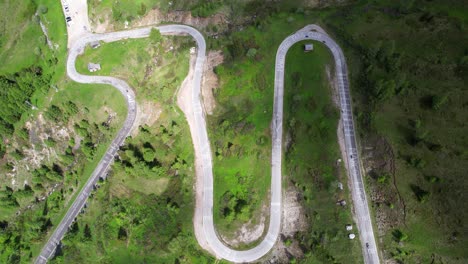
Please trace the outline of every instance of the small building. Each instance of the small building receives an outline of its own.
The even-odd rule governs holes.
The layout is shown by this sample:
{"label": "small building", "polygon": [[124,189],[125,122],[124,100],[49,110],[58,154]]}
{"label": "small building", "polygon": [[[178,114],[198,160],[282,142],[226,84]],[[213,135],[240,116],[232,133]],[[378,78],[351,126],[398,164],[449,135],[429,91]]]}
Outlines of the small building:
{"label": "small building", "polygon": [[94,42],[90,42],[89,44],[91,48],[95,49],[99,47],[100,47],[100,42],[98,41],[92,41]]}
{"label": "small building", "polygon": [[88,63],[88,70],[91,72],[95,72],[101,69],[101,68],[100,64],[90,63]]}
{"label": "small building", "polygon": [[346,224],[346,229],[347,231],[351,231],[353,228],[353,226],[349,224],[347,226]]}
{"label": "small building", "polygon": [[352,240],[355,238],[355,234],[352,233],[348,235],[349,239]]}
{"label": "small building", "polygon": [[309,43],[310,44],[305,44],[304,47],[304,51],[307,52],[313,51],[313,44]]}

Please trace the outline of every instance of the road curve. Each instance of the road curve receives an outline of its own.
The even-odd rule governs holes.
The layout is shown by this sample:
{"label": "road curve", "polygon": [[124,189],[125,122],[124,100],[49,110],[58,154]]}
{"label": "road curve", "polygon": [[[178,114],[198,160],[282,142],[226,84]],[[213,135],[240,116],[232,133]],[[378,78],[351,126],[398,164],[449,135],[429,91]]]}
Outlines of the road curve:
{"label": "road curve", "polygon": [[[133,91],[127,83],[119,79],[105,76],[93,76],[83,75],[77,72],[75,65],[77,56],[83,53],[87,44],[94,41],[100,41],[111,42],[129,38],[143,38],[148,37],[153,27],[147,27],[139,29],[101,34],[89,34],[75,42],[70,49],[67,61],[67,75],[74,81],[81,83],[108,84],[114,86],[125,97],[128,111],[126,119],[122,127],[93,172],[62,220],[42,249],[40,255],[36,258],[35,263],[46,263],[53,255],[57,246],[69,228],[85,205],[88,198],[99,178],[105,176],[120,146],[123,145],[125,138],[129,135],[135,120],[137,106],[135,100],[135,95]],[[191,35],[195,40],[199,49],[197,55],[196,66],[194,78],[194,87],[200,90],[201,77],[205,56],[206,45],[202,34],[192,27],[181,25],[166,25],[157,27],[163,35]]]}
{"label": "road curve", "polygon": [[343,130],[345,139],[346,157],[348,168],[348,174],[351,187],[351,191],[359,234],[363,253],[364,263],[371,264],[376,264],[380,263],[378,251],[376,243],[366,194],[361,170],[359,153],[356,142],[355,129],[352,112],[351,99],[349,89],[348,73],[346,63],[343,52],[336,42],[332,39],[320,28],[315,25],[309,25],[290,36],[283,41],[278,50],[276,60],[275,93],[276,95],[277,83],[281,84],[278,94],[283,95],[283,88],[284,64],[286,52],[293,44],[303,40],[312,40],[319,41],[329,48],[333,56],[335,63],[335,74],[337,79],[341,113],[341,118],[343,125]]}
{"label": "road curve", "polygon": [[206,122],[200,104],[200,91],[194,88],[193,99],[195,119],[195,125],[198,132],[199,143],[202,150],[201,157],[203,181],[203,227],[206,239],[217,257],[234,262],[251,262],[257,260],[269,252],[277,240],[281,228],[282,198],[282,181],[281,177],[282,159],[282,135],[283,113],[284,81],[284,74],[285,60],[287,52],[292,45],[303,40],[313,40],[322,42],[330,49],[334,58],[343,119],[346,149],[348,154],[349,174],[352,185],[352,193],[365,263],[379,264],[379,258],[376,245],[359,164],[359,156],[356,143],[347,75],[347,69],[343,53],[340,48],[325,32],[315,25],[309,25],[286,38],[277,49],[275,68],[274,99],[273,114],[271,127],[272,133],[271,186],[270,221],[268,231],[263,241],[257,246],[251,249],[243,251],[234,250],[228,247],[219,240],[213,222],[213,182],[212,159],[206,127]]}
{"label": "road curve", "polygon": [[[193,28],[181,25],[168,25],[157,27],[162,34],[189,34],[195,39],[198,49],[193,80],[192,95],[192,111],[194,122],[191,132],[196,145],[200,146],[196,152],[197,159],[201,160],[201,171],[203,179],[203,186],[197,186],[197,192],[203,192],[201,213],[197,214],[201,219],[203,238],[196,238],[206,240],[212,252],[219,258],[225,259],[233,262],[253,262],[268,253],[276,242],[281,226],[281,210],[282,206],[281,187],[283,102],[284,88],[284,69],[286,53],[293,44],[303,40],[314,40],[323,42],[331,51],[335,60],[344,128],[346,148],[350,156],[347,157],[352,187],[352,193],[364,255],[365,263],[379,263],[379,259],[376,246],[360,169],[351,109],[346,65],[342,51],[337,44],[324,33],[312,32],[307,27],[286,38],[281,44],[276,54],[274,104],[272,124],[272,168],[270,218],[269,229],[263,241],[257,246],[251,249],[243,251],[233,250],[222,243],[217,235],[213,221],[213,183],[212,156],[209,143],[204,112],[201,103],[200,87],[204,61],[206,56],[206,46],[203,36]],[[128,135],[135,120],[136,110],[135,96],[131,88],[124,81],[111,77],[82,75],[77,72],[75,66],[76,57],[83,52],[86,45],[94,40],[110,42],[128,38],[141,38],[148,37],[152,27],[148,27],[133,30],[101,34],[91,34],[80,39],[70,48],[67,64],[67,74],[72,80],[82,83],[97,83],[114,85],[126,98],[128,113],[123,126],[74,202],[42,250],[35,263],[46,263],[55,251],[56,247],[85,204],[90,192],[100,176],[105,175],[116,153]]]}

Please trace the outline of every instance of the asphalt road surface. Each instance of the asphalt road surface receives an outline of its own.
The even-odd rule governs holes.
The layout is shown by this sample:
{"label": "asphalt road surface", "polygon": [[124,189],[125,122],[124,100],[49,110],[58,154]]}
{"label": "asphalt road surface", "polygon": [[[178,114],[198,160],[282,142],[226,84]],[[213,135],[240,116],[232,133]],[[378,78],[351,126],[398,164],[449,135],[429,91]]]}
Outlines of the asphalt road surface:
{"label": "asphalt road surface", "polygon": [[[204,239],[208,242],[210,249],[217,257],[234,262],[253,262],[268,253],[276,242],[281,228],[281,210],[282,202],[281,189],[283,100],[284,88],[284,70],[286,53],[293,44],[303,40],[314,40],[323,42],[332,52],[335,60],[344,128],[345,140],[348,156],[349,172],[352,184],[352,194],[357,217],[364,257],[366,263],[379,263],[379,260],[359,164],[359,158],[356,144],[354,126],[352,116],[346,66],[343,54],[338,45],[324,33],[312,32],[306,28],[295,33],[284,40],[277,51],[275,69],[274,109],[272,123],[272,167],[270,221],[268,231],[263,241],[257,246],[251,249],[243,251],[234,250],[221,243],[214,227],[213,218],[213,181],[212,156],[207,131],[205,117],[201,103],[200,87],[206,48],[205,40],[201,34],[193,28],[181,25],[167,25],[157,27],[163,35],[188,34],[195,39],[198,49],[193,80],[192,97],[192,106],[194,118],[195,131],[191,130],[201,149],[201,153],[195,154],[202,160],[203,190],[203,198],[202,218]],[[152,27],[148,27],[139,29],[102,34],[90,34],[76,41],[70,49],[67,64],[67,74],[73,80],[80,83],[95,83],[112,85],[121,92],[126,99],[128,110],[128,114],[123,126],[74,202],[43,248],[35,263],[46,263],[48,259],[52,257],[60,241],[85,205],[89,195],[99,178],[105,176],[119,148],[129,134],[135,120],[136,110],[135,96],[131,88],[124,81],[111,77],[82,75],[77,72],[75,66],[76,57],[83,52],[86,45],[94,41],[103,41],[110,42],[128,38],[141,38],[148,37]]]}
{"label": "asphalt road surface", "polygon": [[379,258],[374,235],[359,163],[359,156],[356,143],[347,75],[347,70],[343,53],[339,46],[324,32],[315,31],[318,27],[310,25],[287,37],[281,44],[277,51],[275,67],[274,101],[272,123],[272,158],[271,162],[272,170],[271,188],[270,219],[268,231],[263,241],[257,246],[251,249],[243,251],[234,250],[228,247],[219,240],[213,222],[213,180],[212,159],[206,127],[206,123],[200,102],[200,89],[194,89],[193,96],[195,123],[202,151],[203,193],[203,226],[206,238],[213,252],[220,258],[235,262],[251,262],[257,260],[269,252],[276,242],[281,229],[282,187],[281,173],[282,163],[283,100],[284,94],[284,75],[285,59],[287,52],[292,45],[303,40],[313,40],[322,42],[329,48],[333,55],[335,61],[344,130],[346,150],[348,154],[347,158],[349,166],[349,175],[352,186],[352,194],[365,263],[379,264]]}
{"label": "asphalt road surface", "polygon": [[[123,145],[125,138],[129,135],[135,120],[137,107],[134,93],[127,83],[116,78],[103,76],[89,76],[78,73],[75,67],[76,59],[78,55],[83,53],[87,44],[94,41],[100,41],[111,42],[129,38],[144,38],[149,36],[152,27],[146,27],[146,28],[102,34],[90,34],[76,41],[70,48],[67,63],[67,74],[73,80],[80,83],[97,84],[108,84],[114,86],[125,97],[128,111],[126,119],[122,127],[107,150],[105,154],[80,192],[70,208],[45,245],[42,249],[40,254],[35,261],[35,263],[46,263],[48,259],[52,257],[58,245],[65,234],[78,215],[83,209],[89,196],[100,177],[104,178],[117,153],[119,147]],[[203,37],[196,29],[182,25],[166,25],[157,27],[163,35],[191,35],[197,43],[199,50],[197,57],[194,81],[197,85],[196,90],[200,90],[201,77],[203,65],[205,58],[205,42]]]}

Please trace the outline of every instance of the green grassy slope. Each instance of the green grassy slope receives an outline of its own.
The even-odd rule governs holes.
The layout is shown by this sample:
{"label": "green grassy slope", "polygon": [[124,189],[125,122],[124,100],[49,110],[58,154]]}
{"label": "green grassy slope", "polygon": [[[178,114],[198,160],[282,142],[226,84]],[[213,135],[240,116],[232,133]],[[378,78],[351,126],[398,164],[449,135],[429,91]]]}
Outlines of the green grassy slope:
{"label": "green grassy slope", "polygon": [[[192,188],[194,172],[193,163],[193,152],[190,134],[184,116],[177,108],[174,95],[188,71],[189,48],[191,40],[185,37],[168,37],[161,43],[152,43],[150,39],[127,40],[111,43],[106,43],[97,49],[89,49],[77,60],[78,70],[87,74],[86,64],[90,61],[102,63],[102,70],[93,74],[116,76],[128,81],[135,90],[140,108],[149,103],[152,109],[145,108],[147,116],[150,111],[160,112],[155,122],[140,127],[138,134],[128,139],[119,154],[119,158],[114,165],[107,181],[100,183],[102,187],[94,193],[84,214],[80,216],[72,231],[64,239],[61,253],[51,263],[75,263],[92,262],[96,260],[117,263],[208,263],[213,260],[201,251],[194,237],[192,220],[194,204]],[[167,51],[170,46],[175,48],[171,51]],[[109,54],[118,54],[121,56],[109,56]]]}
{"label": "green grassy slope", "polygon": [[[4,1],[0,3],[2,30],[0,34],[0,76],[21,87],[2,91],[2,106],[7,106],[19,113],[14,119],[8,119],[14,129],[12,133],[2,133],[0,171],[2,207],[0,214],[1,227],[0,234],[0,263],[26,263],[36,256],[53,225],[57,224],[72,199],[90,174],[126,115],[125,103],[119,93],[109,86],[89,86],[73,83],[66,79],[65,73],[66,47],[66,28],[62,13],[60,2],[49,0],[37,1]],[[45,36],[39,25],[40,20],[47,28],[49,38],[53,44],[52,48],[47,45]],[[115,112],[116,115],[107,128],[101,125],[107,120],[109,112]],[[73,151],[77,138],[82,138],[81,147]],[[24,158],[31,159],[32,155],[37,155],[38,166]],[[78,134],[75,130],[78,126],[87,127]],[[37,108],[33,109],[25,103],[25,99]],[[7,177],[11,172],[16,172],[14,177]]]}
{"label": "green grassy slope", "polygon": [[[338,146],[337,129],[339,114],[332,101],[332,89],[326,71],[326,67],[332,77],[334,72],[334,62],[328,49],[320,43],[314,41],[314,51],[305,54],[303,50],[305,43],[312,43],[304,41],[294,45],[288,53],[286,61],[285,86],[285,115],[284,120],[286,137],[289,141],[285,146],[285,170],[287,185],[296,187],[300,194],[309,226],[306,232],[301,233],[290,239],[297,240],[305,251],[304,263],[325,263],[333,261],[340,263],[362,263],[360,243],[358,240],[348,240],[348,234],[357,231],[345,231],[345,225],[353,223],[350,208],[336,205],[337,201],[342,200],[351,201],[347,186],[347,179],[342,163],[336,162],[341,154]],[[344,185],[344,191],[338,188],[339,181]]]}
{"label": "green grassy slope", "polygon": [[[366,179],[374,215],[378,218],[378,235],[384,258],[407,263],[465,263],[468,257],[464,249],[468,247],[467,216],[464,207],[468,182],[465,173],[468,164],[466,131],[467,109],[467,9],[462,1],[350,1],[345,5],[313,10],[301,7],[299,1],[272,2],[267,5],[261,1],[229,5],[224,9],[230,22],[227,32],[219,32],[218,39],[208,38],[209,47],[223,49],[226,62],[215,70],[221,80],[220,89],[216,90],[217,110],[208,120],[215,160],[215,221],[220,232],[228,234],[251,218],[257,221],[262,204],[268,200],[270,147],[269,124],[271,117],[274,55],[281,39],[308,23],[320,23],[343,47],[348,63],[357,124],[367,174]],[[337,154],[334,135],[335,111],[309,98],[326,95],[304,90],[301,96],[290,98],[297,106],[308,110],[294,118],[305,120],[295,127],[297,140],[305,137],[307,144],[291,146],[294,152],[288,153],[285,170],[303,191],[305,208],[320,218],[311,220],[311,233],[298,235],[295,239],[305,244],[309,263],[330,262],[329,256],[340,260],[345,258],[337,249],[350,249],[353,256],[359,251],[356,245],[341,240],[340,226],[350,219],[347,211],[328,204],[341,195],[325,187],[333,185],[333,176],[341,177],[342,169],[332,164]],[[58,5],[52,5],[52,1],[42,1],[50,7],[42,17],[51,23],[49,35],[62,48],[52,53],[45,45],[39,26],[30,21],[35,9],[25,3],[5,1],[3,5],[7,8],[2,17],[6,26],[2,33],[0,60],[5,63],[0,67],[0,74],[10,74],[33,65],[40,65],[53,74],[51,78],[60,88],[83,87],[68,84],[63,80],[65,44],[63,18]],[[102,73],[119,73],[133,85],[146,82],[140,58],[148,43],[128,40],[118,52],[134,56],[132,60],[120,61],[113,58],[97,61],[88,50],[85,59],[103,63]],[[123,198],[115,198],[116,203],[103,209],[107,213],[90,217],[116,219],[122,207],[141,208],[153,202],[149,189],[135,191],[135,182],[122,189],[121,183],[114,187]],[[147,12],[152,5],[164,8],[163,2],[143,0],[132,6],[128,1],[119,1],[116,19],[122,27],[123,21]],[[168,101],[177,85],[174,76],[183,77],[182,71],[167,71],[151,81],[168,78],[175,81],[160,83],[155,90],[140,92],[139,97],[157,98],[161,93]],[[127,239],[113,240],[108,249],[97,252],[112,252],[130,245],[121,257],[125,260],[140,245],[127,234]],[[301,71],[306,62],[291,63],[292,69],[304,76],[303,83],[322,82],[323,78]],[[92,1],[90,6],[103,13],[112,11],[110,1]],[[34,95],[32,101],[41,107],[49,106],[48,98],[54,91],[49,91],[48,96]],[[124,195],[128,190],[139,198],[128,205]],[[136,68],[135,73],[126,72],[118,66],[125,62]],[[84,248],[104,247],[93,239],[93,243],[85,242]],[[16,256],[13,249],[6,247],[4,256]],[[26,112],[17,127],[21,129],[30,112]],[[189,222],[176,220],[185,231]],[[191,6],[191,1],[182,1],[180,8]],[[52,63],[48,60],[54,53],[59,63]],[[302,96],[311,102],[307,105],[300,105]],[[191,154],[186,146],[176,151]],[[152,184],[161,178],[144,179]],[[308,152],[309,148],[318,148],[321,152]],[[167,200],[158,206],[172,206]],[[135,144],[141,147],[145,142],[137,140]],[[332,218],[335,224],[329,224],[324,220]],[[115,179],[124,180],[123,175],[116,175]],[[23,249],[24,255],[27,260],[28,249]],[[158,189],[157,193],[164,196],[165,192]],[[141,3],[148,8],[143,13]],[[83,72],[87,61],[80,66]],[[91,211],[100,211],[98,205]],[[30,229],[29,224],[18,222]],[[43,213],[36,208],[37,216]],[[130,54],[127,50],[139,50]],[[158,157],[168,156],[161,152]],[[175,253],[167,258],[174,259]]]}
{"label": "green grassy slope", "polygon": [[[342,7],[331,7],[316,11],[293,9],[274,15],[263,9],[256,9],[257,17],[250,22],[255,28],[243,25],[233,29],[228,38],[209,42],[213,47],[228,46],[225,55],[229,64],[219,67],[218,71],[222,84],[217,96],[221,108],[229,118],[215,114],[212,131],[220,131],[219,126],[227,119],[230,123],[255,120],[256,129],[248,133],[255,138],[259,138],[261,129],[267,127],[268,121],[256,118],[261,112],[260,108],[270,109],[268,91],[257,97],[256,87],[262,87],[263,76],[268,80],[271,76],[267,66],[272,64],[272,53],[263,42],[276,43],[276,35],[286,31],[280,24],[289,25],[289,31],[299,25],[320,22],[342,46],[348,61],[356,117],[364,155],[364,166],[370,171],[366,177],[374,215],[379,218],[377,235],[383,239],[381,246],[385,258],[411,262],[435,260],[462,263],[468,259],[465,250],[467,241],[466,224],[466,211],[462,209],[468,183],[464,174],[468,159],[466,155],[466,101],[467,51],[466,8],[456,1],[414,1],[407,3],[357,1]],[[257,146],[244,140],[242,156],[234,157],[238,161],[247,156],[243,165],[224,162],[230,171],[253,170],[259,163],[249,167],[249,161],[254,159]],[[225,179],[218,173],[224,173],[222,161],[216,161],[217,177],[214,184],[225,190],[238,190],[239,183],[231,177]],[[262,178],[254,177],[247,189],[255,201],[247,203],[254,206],[261,189],[268,185]],[[257,49],[260,60],[251,66],[245,56],[251,48]],[[214,132],[210,137],[224,139],[219,142],[224,149],[233,135],[218,136]],[[223,220],[218,217],[218,227],[223,231]],[[223,207],[222,193],[217,193],[218,200]],[[271,58],[262,58],[264,50]],[[267,171],[255,176],[268,176]],[[398,231],[402,231],[406,236],[401,237]],[[274,24],[274,32],[268,29]]]}
{"label": "green grassy slope", "polygon": [[[465,171],[468,165],[466,131],[467,115],[466,101],[468,97],[466,88],[467,66],[466,60],[467,52],[466,6],[457,1],[413,1],[403,4],[384,1],[378,3],[361,1],[357,4],[327,12],[324,22],[344,47],[351,73],[351,86],[355,101],[355,106],[362,147],[373,148],[374,152],[364,151],[368,159],[363,162],[370,171],[367,181],[373,202],[372,206],[377,216],[383,219],[379,234],[383,239],[384,256],[405,262],[421,262],[438,261],[463,264],[468,258],[465,249],[468,245],[467,220],[466,210],[460,210],[465,200],[468,183]],[[403,231],[409,237],[402,242],[395,230]],[[387,142],[389,149],[379,152],[383,143]]]}

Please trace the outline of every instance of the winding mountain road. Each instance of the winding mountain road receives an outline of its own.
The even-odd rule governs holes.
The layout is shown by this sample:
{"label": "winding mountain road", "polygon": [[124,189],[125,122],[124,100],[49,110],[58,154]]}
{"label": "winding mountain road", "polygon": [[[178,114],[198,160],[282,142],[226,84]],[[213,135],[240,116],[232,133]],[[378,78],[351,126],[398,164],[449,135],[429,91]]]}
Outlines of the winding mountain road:
{"label": "winding mountain road", "polygon": [[[90,42],[99,41],[112,42],[130,38],[143,38],[148,37],[153,27],[146,27],[146,28],[102,34],[89,34],[81,38],[74,43],[69,50],[67,62],[67,73],[71,80],[81,83],[94,84],[108,84],[114,86],[125,97],[128,111],[126,119],[122,127],[112,142],[90,177],[65,215],[47,242],[42,249],[40,255],[36,258],[35,263],[46,263],[48,259],[52,257],[61,240],[85,205],[88,198],[99,178],[105,176],[116,155],[119,148],[123,144],[125,139],[129,134],[135,121],[137,109],[134,92],[126,82],[116,78],[104,76],[93,76],[83,75],[77,72],[75,65],[77,56],[83,53],[85,48]],[[167,25],[156,27],[164,35],[191,35],[195,40],[199,49],[197,55],[194,78],[194,86],[199,92],[202,72],[205,56],[206,45],[203,36],[195,29],[191,27],[182,25]]]}
{"label": "winding mountain road", "polygon": [[[251,262],[257,260],[269,252],[277,240],[281,227],[282,201],[282,179],[281,175],[282,161],[282,138],[284,79],[284,72],[285,60],[288,49],[294,44],[303,40],[315,40],[324,43],[331,51],[335,60],[344,128],[345,140],[348,157],[349,172],[352,185],[352,194],[359,228],[365,263],[379,263],[379,259],[359,164],[359,159],[356,142],[347,77],[347,70],[343,54],[338,45],[327,35],[323,32],[311,31],[313,27],[307,27],[286,38],[281,44],[276,54],[274,102],[272,125],[272,165],[270,220],[268,231],[262,242],[254,248],[243,251],[233,250],[222,243],[218,236],[213,223],[213,181],[212,154],[208,137],[205,117],[201,101],[201,81],[206,54],[206,44],[204,38],[196,29],[182,25],[166,25],[157,27],[163,35],[191,35],[196,42],[198,47],[191,92],[191,112],[185,114],[190,114],[193,122],[189,122],[194,145],[196,158],[200,167],[197,171],[197,177],[201,177],[201,184],[197,184],[197,199],[201,199],[201,206],[197,206],[194,219],[196,232],[200,245],[220,258],[235,262]],[[122,127],[68,211],[43,248],[35,263],[46,263],[48,259],[52,257],[60,241],[85,205],[90,193],[99,178],[106,174],[119,148],[129,134],[135,120],[137,107],[134,93],[127,83],[116,78],[103,76],[89,76],[78,73],[75,67],[76,57],[83,53],[86,46],[89,42],[100,41],[111,42],[129,38],[141,38],[148,37],[153,26],[132,30],[101,34],[87,34],[71,44],[67,64],[67,74],[73,80],[80,83],[110,84],[121,92],[126,99],[128,111],[126,119]]]}
{"label": "winding mountain road", "polygon": [[234,262],[251,262],[257,260],[269,252],[277,240],[281,227],[282,201],[282,179],[281,175],[282,161],[283,104],[284,90],[284,71],[286,55],[290,47],[296,43],[305,40],[311,40],[320,41],[329,48],[333,55],[340,98],[341,116],[343,123],[347,156],[348,171],[352,188],[352,194],[363,253],[365,263],[372,264],[380,263],[371,220],[360,167],[353,120],[347,75],[347,69],[343,53],[340,47],[320,28],[314,25],[309,25],[286,38],[277,49],[275,68],[274,99],[273,113],[271,129],[272,133],[272,154],[271,163],[272,169],[271,182],[270,221],[267,233],[262,242],[254,248],[243,251],[234,250],[222,243],[217,235],[213,221],[213,176],[211,151],[207,134],[206,123],[200,102],[200,90],[194,89],[193,98],[195,121],[195,127],[198,135],[199,147],[195,147],[197,157],[201,157],[201,170],[203,181],[203,186],[197,186],[197,193],[203,191],[202,201],[203,207],[201,212],[196,212],[196,217],[202,217],[203,229],[206,240],[217,257]]}

